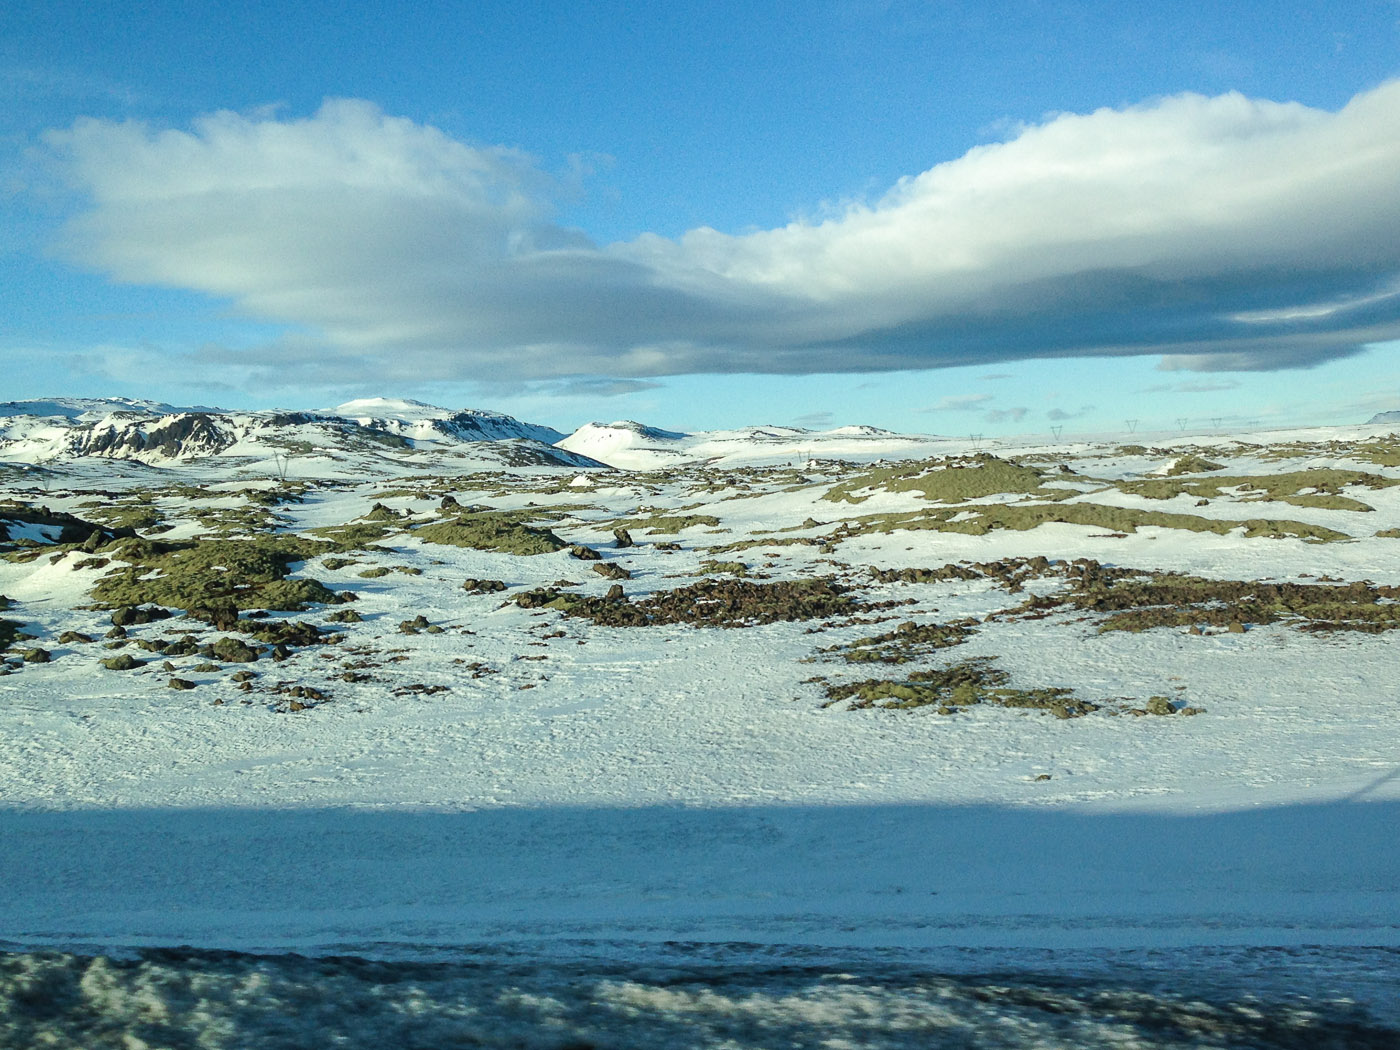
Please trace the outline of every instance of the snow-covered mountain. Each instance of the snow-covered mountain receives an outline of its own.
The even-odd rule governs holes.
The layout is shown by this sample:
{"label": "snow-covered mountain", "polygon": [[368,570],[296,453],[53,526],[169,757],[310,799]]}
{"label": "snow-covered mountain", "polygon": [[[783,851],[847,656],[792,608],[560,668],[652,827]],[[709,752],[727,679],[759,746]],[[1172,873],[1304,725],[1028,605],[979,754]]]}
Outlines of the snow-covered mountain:
{"label": "snow-covered mountain", "polygon": [[687,458],[687,434],[662,430],[633,421],[627,420],[610,423],[589,422],[559,442],[560,448],[576,452],[615,466],[627,468],[662,466],[665,462]]}
{"label": "snow-covered mountain", "polygon": [[159,416],[189,411],[219,411],[203,407],[193,408],[179,408],[163,403],[137,399],[119,398],[53,398],[49,399],[0,402],[0,417],[26,416],[67,418],[73,420],[95,421],[118,411]]}
{"label": "snow-covered mountain", "polygon": [[449,410],[412,401],[389,399],[362,399],[322,411],[226,411],[208,408],[184,408],[155,402],[126,399],[55,399],[0,403],[0,462],[40,464],[91,458],[133,461],[157,467],[218,457],[270,460],[292,456],[302,461],[327,460],[343,463],[346,458],[411,460],[432,454],[478,460],[481,467],[552,465],[574,467],[600,466],[585,455],[552,447],[564,435],[551,428],[519,421],[505,414],[478,410]]}
{"label": "snow-covered mountain", "polygon": [[846,425],[825,432],[777,424],[688,433],[664,429],[630,420],[588,423],[566,436],[555,428],[480,409],[448,409],[410,399],[360,398],[326,409],[287,411],[234,411],[205,407],[182,407],[146,400],[58,398],[0,403],[0,463],[46,465],[72,461],[115,460],[160,467],[192,463],[257,465],[284,475],[290,469],[294,475],[335,473],[358,463],[361,469],[394,470],[429,466],[432,459],[452,460],[450,469],[494,469],[523,466],[610,467],[627,470],[654,470],[682,464],[753,465],[821,459],[869,460],[939,454],[948,439],[919,435],[903,435],[869,426]]}
{"label": "snow-covered mountain", "polygon": [[526,439],[552,444],[561,440],[565,434],[550,427],[522,422],[504,414],[472,409],[454,411],[406,399],[371,398],[354,400],[321,413],[329,417],[353,420],[361,425],[391,433],[413,440],[439,440],[443,438],[462,441]]}
{"label": "snow-covered mountain", "polygon": [[660,469],[680,463],[706,463],[732,465],[834,459],[868,460],[889,456],[908,456],[929,445],[928,454],[936,454],[938,444],[947,440],[923,435],[902,435],[870,426],[845,426],[826,431],[814,431],[798,427],[770,425],[690,433],[670,432],[628,420],[609,423],[588,423],[558,443],[556,447],[576,452],[621,469]]}
{"label": "snow-covered mountain", "polygon": [[1367,425],[1378,424],[1400,424],[1400,410],[1380,412],[1367,421]]}

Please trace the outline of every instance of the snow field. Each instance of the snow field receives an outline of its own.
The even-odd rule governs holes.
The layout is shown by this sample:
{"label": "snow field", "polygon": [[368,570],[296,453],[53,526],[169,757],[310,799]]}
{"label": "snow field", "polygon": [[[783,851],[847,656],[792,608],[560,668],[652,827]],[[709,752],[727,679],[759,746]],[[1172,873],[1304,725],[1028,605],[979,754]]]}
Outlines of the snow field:
{"label": "snow field", "polygon": [[[981,580],[924,585],[872,584],[867,570],[1042,555],[1238,579],[1342,578],[1400,583],[1400,543],[1371,536],[1400,522],[1397,488],[1365,493],[1373,514],[1225,502],[1193,513],[1316,520],[1360,539],[1320,544],[1143,527],[1122,537],[1064,523],[976,536],[928,531],[857,535],[827,552],[805,545],[709,551],[751,537],[826,537],[845,518],[927,505],[912,493],[880,493],[856,506],[821,499],[841,470],[826,466],[803,483],[739,474],[713,492],[683,469],[666,478],[597,472],[590,488],[568,486],[576,468],[533,469],[455,489],[461,503],[572,508],[553,528],[634,572],[623,588],[633,599],[693,581],[706,559],[741,561],[776,580],[835,575],[869,601],[917,599],[856,624],[614,628],[508,603],[511,593],[569,578],[599,596],[612,584],[566,552],[525,557],[429,544],[399,534],[334,571],[313,560],[299,571],[357,594],[364,622],[334,626],[345,640],[256,663],[257,689],[236,691],[228,673],[178,669],[196,688],[171,691],[158,654],[139,672],[102,672],[98,644],[56,644],[62,630],[105,633],[108,613],[82,608],[101,569],[73,570],[77,557],[0,563],[0,590],[56,657],[0,679],[0,885],[0,936],[28,945],[192,944],[253,950],[374,951],[374,944],[563,943],[572,939],[743,941],[865,946],[1003,945],[1396,944],[1400,936],[1394,641],[1387,633],[1306,633],[1283,623],[1194,636],[1177,629],[1099,633],[1093,620],[1062,613],[1037,621],[993,618],[1023,599]],[[1071,720],[984,705],[957,713],[826,708],[818,675],[841,681],[898,673],[888,665],[847,665],[817,650],[912,621],[929,623],[978,618],[971,639],[911,667],[993,656],[1020,687],[1070,686],[1088,700],[1163,695],[1206,710],[1195,718],[1093,715]],[[362,473],[278,507],[292,531],[351,522],[392,489],[428,482]],[[642,505],[662,514],[713,514],[720,522],[613,548],[611,527]],[[1061,450],[1086,475],[1111,462],[1127,477],[1162,465],[1083,445]],[[97,477],[79,464],[41,501],[76,514]],[[324,688],[330,701],[287,713],[269,690],[279,681]],[[193,533],[187,511],[207,502],[161,496],[176,539]],[[775,436],[729,443],[733,461],[773,459]],[[230,464],[183,465],[179,479],[230,484]],[[434,497],[384,496],[389,507],[423,516],[438,506]],[[466,577],[505,580],[508,593],[466,595]],[[442,633],[400,634],[396,624],[422,614]],[[1294,469],[1256,457],[1228,469]],[[137,639],[189,621],[131,628]],[[1130,497],[1133,506],[1178,510],[1173,504]],[[374,566],[420,570],[362,578]],[[118,468],[137,487],[149,468]],[[358,660],[367,678],[343,680]]]}

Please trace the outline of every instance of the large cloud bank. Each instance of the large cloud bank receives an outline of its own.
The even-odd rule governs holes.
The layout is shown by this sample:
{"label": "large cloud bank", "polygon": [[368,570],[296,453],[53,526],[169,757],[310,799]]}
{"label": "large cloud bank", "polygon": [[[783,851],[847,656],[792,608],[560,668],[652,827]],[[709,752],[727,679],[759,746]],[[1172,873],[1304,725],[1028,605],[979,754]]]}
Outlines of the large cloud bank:
{"label": "large cloud bank", "polygon": [[247,316],[293,325],[301,334],[275,351],[283,375],[334,369],[448,379],[527,378],[594,373],[634,377],[699,372],[820,372],[916,368],[1053,355],[1163,354],[1168,368],[1229,370],[1297,367],[1344,355],[1369,342],[1400,338],[1400,80],[1357,96],[1338,113],[1241,97],[1182,95],[1124,109],[1060,115],[899,182],[885,196],[824,219],[735,236],[702,227],[673,240],[652,235],[604,246],[556,222],[554,182],[517,151],[474,147],[361,101],[333,100],[305,120],[221,112],[202,118],[188,131],[88,119],[48,135],[48,144],[90,205],[66,226],[67,255],[123,281],[183,287],[227,299]]}

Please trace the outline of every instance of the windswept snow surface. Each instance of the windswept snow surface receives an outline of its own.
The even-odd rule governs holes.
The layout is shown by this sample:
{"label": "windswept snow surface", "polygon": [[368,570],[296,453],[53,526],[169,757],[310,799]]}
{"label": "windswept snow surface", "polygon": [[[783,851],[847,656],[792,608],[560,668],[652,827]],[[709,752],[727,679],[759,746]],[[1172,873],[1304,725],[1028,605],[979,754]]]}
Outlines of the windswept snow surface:
{"label": "windswept snow surface", "polygon": [[[996,450],[1046,467],[1046,484],[1072,487],[1070,499],[1219,520],[1284,519],[1328,525],[1345,538],[1321,543],[1145,525],[1131,531],[1051,522],[1029,530],[836,532],[842,522],[945,506],[876,481],[851,504],[829,494],[863,467],[809,462],[755,470],[678,469],[667,476],[596,472],[585,487],[572,466],[457,476],[333,477],[296,486],[272,525],[284,534],[389,514],[389,533],[337,564],[317,556],[294,571],[356,594],[360,622],[328,624],[329,606],[269,619],[308,619],[345,634],[343,642],[256,661],[247,691],[201,655],[166,657],[137,643],[210,628],[190,619],[132,626],[122,651],[148,662],[132,672],[101,669],[108,612],[89,608],[91,586],[114,567],[77,550],[0,563],[1,612],[35,637],[17,642],[0,690],[0,938],[27,947],[168,945],[369,955],[455,945],[710,942],[916,950],[945,946],[1061,949],[1236,945],[1400,946],[1400,734],[1392,632],[1306,631],[1284,621],[1192,634],[1181,627],[1100,633],[1091,615],[1009,619],[993,615],[1061,584],[1039,579],[1014,595],[984,579],[917,585],[872,582],[869,571],[1039,555],[1245,580],[1400,582],[1400,541],[1375,535],[1400,526],[1400,487],[1345,487],[1373,511],[1261,500],[1255,490],[1151,500],[1119,488],[1192,451],[1256,476],[1327,464],[1400,480],[1377,443],[1394,439],[1375,427],[1183,441],[1176,448],[1076,444]],[[863,616],[726,628],[673,624],[623,629],[513,603],[513,595],[565,579],[597,597],[613,585],[590,566],[611,563],[632,573],[621,585],[631,600],[734,570],[706,564],[739,560],[754,581],[836,576],[874,604]],[[1124,713],[1068,718],[983,704],[958,712],[825,706],[821,683],[888,675],[992,656],[1018,686],[1066,685],[1086,697],[1123,698]],[[207,462],[153,482],[139,470],[98,479],[83,468],[10,496],[82,516],[120,505],[127,488],[184,540],[242,507],[247,490],[280,488]],[[515,510],[603,557],[581,562],[566,549],[530,557],[424,542],[412,527],[458,513],[440,506],[447,493],[461,505]],[[899,666],[848,663],[822,650],[905,622],[973,624],[967,643]],[[638,437],[724,463],[782,461],[785,449],[822,448],[819,436],[755,428],[700,436]],[[1125,709],[1159,693],[1204,714],[1133,718]],[[928,456],[929,441],[862,432],[837,439],[874,442]],[[958,514],[1040,498],[1001,492],[964,503]],[[293,710],[285,689],[312,685],[327,697]],[[464,579],[501,579],[507,592],[464,592]],[[43,646],[51,662],[21,662],[27,646]],[[397,630],[420,614],[439,632]],[[613,546],[619,523],[631,529],[636,546]]]}

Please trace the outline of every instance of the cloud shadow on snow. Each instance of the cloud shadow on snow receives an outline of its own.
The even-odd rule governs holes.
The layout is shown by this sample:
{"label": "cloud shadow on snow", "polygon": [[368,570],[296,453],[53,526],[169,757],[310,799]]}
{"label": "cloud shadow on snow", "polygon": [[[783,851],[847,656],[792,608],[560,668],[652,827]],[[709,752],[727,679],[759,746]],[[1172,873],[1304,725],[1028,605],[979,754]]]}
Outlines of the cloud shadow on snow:
{"label": "cloud shadow on snow", "polygon": [[1400,802],[1352,800],[1204,814],[1094,813],[1063,808],[904,804],[695,808],[679,806],[506,808],[457,813],[408,809],[147,809],[55,812],[0,810],[0,938],[25,944],[188,945],[256,950],[350,950],[379,942],[430,946],[508,941],[609,940],[650,942],[684,940],[830,945],[1079,947],[1208,944],[1400,944],[1400,854],[1393,847]]}

